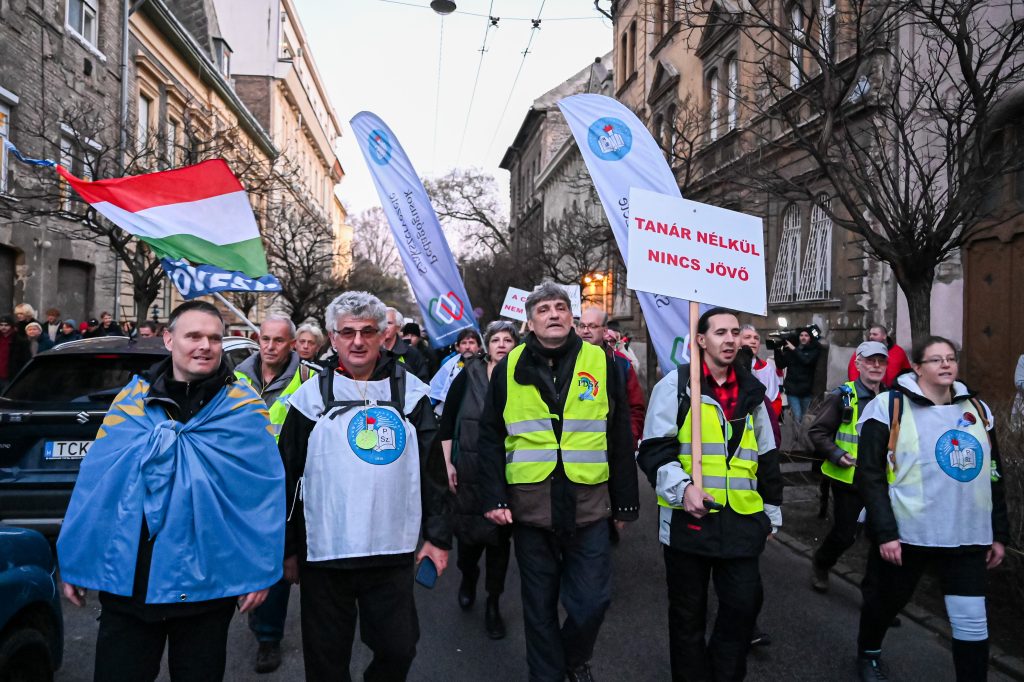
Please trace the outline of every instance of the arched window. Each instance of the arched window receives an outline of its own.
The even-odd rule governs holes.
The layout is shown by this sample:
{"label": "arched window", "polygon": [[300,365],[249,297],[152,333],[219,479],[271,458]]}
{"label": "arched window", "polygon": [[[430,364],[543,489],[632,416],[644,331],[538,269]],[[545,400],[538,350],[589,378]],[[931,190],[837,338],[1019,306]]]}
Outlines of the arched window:
{"label": "arched window", "polygon": [[739,70],[737,58],[735,52],[727,57],[727,110],[726,123],[728,132],[736,129],[738,121],[738,86]]}
{"label": "arched window", "polygon": [[829,60],[835,57],[836,25],[836,19],[837,9],[835,0],[820,0],[820,43],[821,55],[823,59]]}
{"label": "arched window", "polygon": [[789,53],[789,84],[792,89],[796,89],[802,84],[803,62],[803,50],[802,45],[805,40],[804,23],[804,17],[802,8],[797,2],[790,7],[790,27],[792,38]]}
{"label": "arched window", "polygon": [[677,122],[677,106],[674,104],[669,107],[667,116],[668,136],[668,147],[670,164],[674,158],[679,136],[679,132]]}
{"label": "arched window", "polygon": [[788,207],[783,216],[783,226],[769,300],[771,304],[785,303],[795,301],[800,285],[800,272],[799,268],[801,231],[801,217],[799,207],[794,204]]}
{"label": "arched window", "polygon": [[812,209],[808,243],[804,261],[799,291],[798,300],[817,300],[826,299],[831,296],[831,263],[833,222],[828,213],[831,203],[828,195],[822,194],[817,197]]}
{"label": "arched window", "polygon": [[711,141],[716,141],[718,138],[719,116],[720,118],[720,92],[721,88],[720,79],[717,69],[713,69],[708,74],[707,82],[708,86],[707,98],[708,104],[709,136]]}

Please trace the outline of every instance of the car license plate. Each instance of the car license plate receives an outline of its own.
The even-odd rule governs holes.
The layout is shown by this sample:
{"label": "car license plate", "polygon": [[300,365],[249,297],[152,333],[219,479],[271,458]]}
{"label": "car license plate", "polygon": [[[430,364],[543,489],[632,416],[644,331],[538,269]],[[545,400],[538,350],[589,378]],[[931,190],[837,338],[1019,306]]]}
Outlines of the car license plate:
{"label": "car license plate", "polygon": [[67,460],[82,459],[87,453],[93,441],[48,441],[45,443],[44,454],[46,460]]}

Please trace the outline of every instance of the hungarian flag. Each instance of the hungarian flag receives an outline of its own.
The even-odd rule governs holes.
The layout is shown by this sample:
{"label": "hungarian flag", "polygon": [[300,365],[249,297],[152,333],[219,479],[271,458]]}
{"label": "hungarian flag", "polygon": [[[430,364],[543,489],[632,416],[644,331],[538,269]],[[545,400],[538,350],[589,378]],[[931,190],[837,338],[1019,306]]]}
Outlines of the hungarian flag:
{"label": "hungarian flag", "polygon": [[145,241],[164,262],[185,260],[194,265],[204,264],[226,271],[236,271],[255,279],[268,274],[266,257],[253,212],[245,191],[224,160],[214,159],[191,166],[143,175],[93,181],[86,181],[75,177],[58,165],[57,171],[79,195],[102,215],[121,228]]}

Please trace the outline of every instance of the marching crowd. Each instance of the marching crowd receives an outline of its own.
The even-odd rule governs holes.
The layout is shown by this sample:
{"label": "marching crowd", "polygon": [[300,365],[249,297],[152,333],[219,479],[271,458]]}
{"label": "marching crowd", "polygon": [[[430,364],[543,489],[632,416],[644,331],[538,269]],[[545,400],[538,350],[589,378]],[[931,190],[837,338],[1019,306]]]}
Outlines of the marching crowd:
{"label": "marching crowd", "polygon": [[[132,381],[115,399],[80,474],[57,546],[65,597],[78,606],[93,589],[102,607],[96,650],[96,680],[153,680],[167,646],[169,673],[174,680],[220,680],[225,671],[228,626],[235,609],[245,613],[258,644],[256,671],[277,668],[291,586],[298,583],[306,679],[348,680],[355,630],[373,654],[365,680],[405,680],[412,665],[420,632],[413,583],[429,584],[447,569],[451,550],[460,575],[458,606],[472,608],[482,573],[486,600],[483,631],[496,640],[507,634],[500,606],[512,552],[518,562],[529,678],[534,681],[593,680],[590,662],[611,596],[611,551],[620,531],[639,517],[639,469],[657,495],[660,542],[666,570],[669,654],[673,680],[743,680],[764,594],[758,564],[767,540],[783,523],[783,486],[779,463],[781,398],[775,366],[759,357],[760,335],[725,308],[708,309],[698,321],[700,408],[692,409],[688,364],[660,378],[646,406],[635,363],[603,310],[588,307],[576,322],[564,289],[544,283],[527,298],[525,329],[503,320],[460,334],[451,358],[434,358],[416,326],[368,292],[345,292],[326,309],[326,331],[271,315],[259,329],[260,352],[231,372],[221,357],[224,322],[215,306],[196,300],[174,309],[162,335],[171,357]],[[927,569],[939,572],[953,634],[953,656],[957,680],[983,680],[988,672],[985,572],[1001,562],[1009,529],[992,413],[958,378],[958,349],[948,340],[932,336],[917,343],[909,358],[875,327],[851,360],[850,379],[813,405],[810,376],[820,351],[810,329],[784,342],[775,352],[792,416],[803,421],[834,495],[834,527],[814,556],[811,587],[827,591],[829,570],[854,541],[863,508],[872,547],[862,587],[863,604],[856,642],[858,680],[886,680],[881,653],[885,633]],[[692,421],[700,420],[702,463],[695,473]],[[708,637],[709,585],[717,594],[718,612]]]}

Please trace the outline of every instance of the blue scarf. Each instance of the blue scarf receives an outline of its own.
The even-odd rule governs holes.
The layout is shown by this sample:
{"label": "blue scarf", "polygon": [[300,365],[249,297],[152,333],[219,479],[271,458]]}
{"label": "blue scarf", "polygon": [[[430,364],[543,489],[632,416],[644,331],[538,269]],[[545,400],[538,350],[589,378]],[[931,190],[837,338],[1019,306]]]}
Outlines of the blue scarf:
{"label": "blue scarf", "polygon": [[194,602],[246,594],[273,585],[282,575],[285,514],[284,472],[265,404],[249,385],[239,382],[226,386],[186,424],[169,419],[162,408],[145,403],[151,385],[137,376],[115,398],[82,465],[57,544],[62,579],[71,584],[131,597],[143,515],[154,543],[146,603]]}

